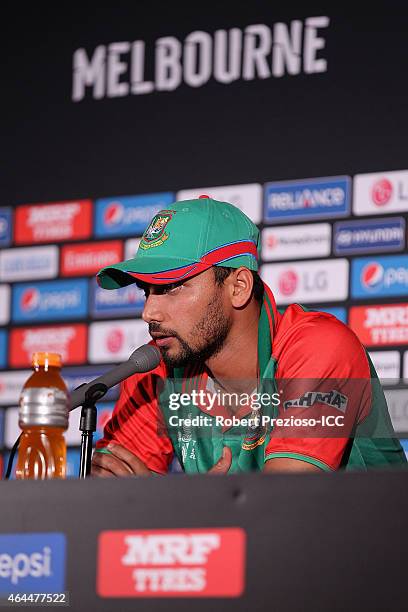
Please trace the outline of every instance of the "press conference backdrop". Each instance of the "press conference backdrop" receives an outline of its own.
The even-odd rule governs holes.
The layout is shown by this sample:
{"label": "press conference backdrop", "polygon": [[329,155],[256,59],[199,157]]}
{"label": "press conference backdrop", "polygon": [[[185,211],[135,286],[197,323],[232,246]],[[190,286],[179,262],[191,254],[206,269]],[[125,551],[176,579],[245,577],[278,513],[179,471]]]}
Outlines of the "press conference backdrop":
{"label": "press conference backdrop", "polygon": [[[362,15],[346,12],[342,5],[254,3],[243,7],[234,3],[181,9],[167,3],[148,2],[92,11],[85,8],[38,14],[30,8],[20,17],[18,44],[12,30],[3,41],[6,61],[3,78],[2,178],[0,209],[0,437],[4,459],[18,435],[16,400],[28,375],[31,352],[45,349],[62,353],[65,379],[71,389],[123,360],[149,337],[140,317],[144,298],[134,285],[111,293],[97,287],[94,275],[101,267],[133,256],[150,217],[176,200],[195,197],[202,193],[234,203],[260,227],[262,242],[262,277],[269,283],[281,308],[293,302],[330,312],[350,326],[368,348],[381,378],[385,380],[393,423],[402,440],[408,431],[408,395],[402,380],[408,377],[408,264],[406,224],[408,209],[407,105],[408,101],[408,9],[396,2],[381,3]],[[78,472],[79,411],[73,412],[67,437],[71,474]],[[112,410],[117,388],[99,406],[98,437]]]}

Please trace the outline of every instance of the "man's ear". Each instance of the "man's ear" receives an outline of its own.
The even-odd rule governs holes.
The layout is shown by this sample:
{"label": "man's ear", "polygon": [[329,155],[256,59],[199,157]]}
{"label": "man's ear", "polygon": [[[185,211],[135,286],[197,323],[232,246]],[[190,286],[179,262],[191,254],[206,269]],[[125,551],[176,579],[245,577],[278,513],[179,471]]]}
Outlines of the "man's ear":
{"label": "man's ear", "polygon": [[231,274],[224,282],[228,285],[229,295],[233,308],[242,308],[246,306],[251,299],[253,287],[253,277],[252,273],[248,268],[240,267]]}

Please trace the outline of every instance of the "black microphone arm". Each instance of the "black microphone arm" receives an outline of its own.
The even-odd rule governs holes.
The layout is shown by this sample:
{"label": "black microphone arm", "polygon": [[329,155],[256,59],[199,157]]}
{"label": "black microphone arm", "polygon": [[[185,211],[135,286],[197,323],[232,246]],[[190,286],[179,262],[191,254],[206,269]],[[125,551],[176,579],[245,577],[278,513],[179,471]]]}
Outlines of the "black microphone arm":
{"label": "black microphone arm", "polygon": [[[153,345],[147,344],[138,348],[132,353],[127,361],[115,367],[92,381],[82,384],[71,393],[70,398],[70,411],[85,403],[87,399],[87,392],[91,389],[94,391],[92,400],[96,401],[105,395],[106,391],[135,373],[143,373],[155,369],[159,364],[161,358],[160,351]],[[98,397],[98,387],[100,390],[100,397]]]}

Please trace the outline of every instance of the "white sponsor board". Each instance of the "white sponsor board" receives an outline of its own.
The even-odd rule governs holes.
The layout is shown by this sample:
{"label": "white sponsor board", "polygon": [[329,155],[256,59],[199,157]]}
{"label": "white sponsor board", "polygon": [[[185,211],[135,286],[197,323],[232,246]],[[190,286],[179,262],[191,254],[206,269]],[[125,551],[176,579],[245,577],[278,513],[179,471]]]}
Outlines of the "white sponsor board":
{"label": "white sponsor board", "polygon": [[403,368],[403,377],[405,381],[408,381],[408,351],[405,351],[404,355]]}
{"label": "white sponsor board", "polygon": [[394,389],[384,391],[387,402],[389,413],[396,433],[403,432],[408,433],[408,389]]}
{"label": "white sponsor board", "polygon": [[0,325],[4,325],[8,323],[10,318],[10,289],[9,285],[0,285]]}
{"label": "white sponsor board", "polygon": [[133,238],[125,241],[125,254],[124,256],[125,260],[129,259],[133,259],[136,254],[137,250],[138,250],[141,238]]}
{"label": "white sponsor board", "polygon": [[330,255],[331,247],[331,225],[327,223],[315,223],[317,224],[296,225],[264,228],[262,232],[262,259],[267,261],[289,259],[306,259],[310,257],[324,257]]}
{"label": "white sponsor board", "polygon": [[22,248],[6,249],[0,252],[0,280],[12,282],[18,281],[55,278],[58,273],[58,248],[53,245],[49,246],[38,246],[26,248]]}
{"label": "white sponsor board", "polygon": [[408,211],[408,170],[396,171],[363,174],[359,174],[354,177],[353,202],[353,211],[356,216],[366,215],[381,215],[391,213]]}
{"label": "white sponsor board", "polygon": [[224,201],[233,204],[249,217],[256,225],[262,220],[262,188],[260,184],[247,184],[227,186],[209,187],[195,188],[197,189],[182,190],[177,193],[177,201],[197,198],[201,195],[208,195],[209,197],[219,201]]}
{"label": "white sponsor board", "polygon": [[400,375],[400,353],[397,351],[370,351],[369,353],[379,378],[384,385],[398,384]]}
{"label": "white sponsor board", "polygon": [[80,406],[76,409],[69,412],[69,424],[68,428],[64,433],[64,437],[67,445],[70,446],[81,445],[81,435],[82,433],[79,429],[81,410]]}
{"label": "white sponsor board", "polygon": [[22,371],[8,372],[0,372],[0,405],[12,405],[18,403],[20,394],[23,386],[32,373],[31,369]]}
{"label": "white sponsor board", "polygon": [[151,340],[148,330],[147,324],[141,320],[131,321],[116,320],[107,322],[98,322],[90,324],[89,337],[89,353],[88,358],[91,363],[120,362],[128,359],[131,354],[135,349]]}
{"label": "white sponsor board", "polygon": [[6,448],[12,448],[17,439],[21,435],[21,430],[18,424],[18,415],[19,407],[8,408],[5,412],[4,437],[4,444]]}
{"label": "white sponsor board", "polygon": [[348,294],[348,269],[349,265],[347,259],[338,259],[336,260],[319,260],[304,262],[290,262],[282,264],[267,264],[261,267],[261,276],[270,287],[278,304],[287,304],[295,302],[305,303],[340,301],[346,299]]}

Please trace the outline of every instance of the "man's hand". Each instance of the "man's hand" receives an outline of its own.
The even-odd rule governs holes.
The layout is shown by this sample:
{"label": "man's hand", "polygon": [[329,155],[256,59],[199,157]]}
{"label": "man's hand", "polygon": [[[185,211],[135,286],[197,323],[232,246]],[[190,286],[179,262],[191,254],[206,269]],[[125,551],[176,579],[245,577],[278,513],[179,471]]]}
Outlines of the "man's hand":
{"label": "man's hand", "polygon": [[94,452],[92,460],[91,475],[100,477],[123,476],[135,475],[144,476],[150,476],[151,472],[139,458],[131,452],[120,445],[111,442],[107,447],[109,453],[99,452]]}
{"label": "man's hand", "polygon": [[[99,477],[126,476],[132,475],[145,476],[150,476],[152,473],[142,461],[131,452],[120,445],[111,442],[107,447],[109,453],[98,452],[94,452],[92,462],[91,475]],[[224,447],[222,455],[218,462],[207,472],[210,474],[226,474],[231,466],[232,458],[232,454],[229,447]]]}

